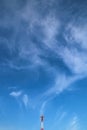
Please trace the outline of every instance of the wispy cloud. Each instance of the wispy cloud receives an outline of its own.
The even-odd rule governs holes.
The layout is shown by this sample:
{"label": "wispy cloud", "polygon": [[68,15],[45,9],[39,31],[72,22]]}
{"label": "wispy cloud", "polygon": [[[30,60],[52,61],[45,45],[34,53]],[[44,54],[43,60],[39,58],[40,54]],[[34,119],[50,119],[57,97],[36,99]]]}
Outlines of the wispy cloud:
{"label": "wispy cloud", "polygon": [[12,96],[16,98],[20,97],[22,95],[22,91],[18,91],[16,92],[14,91],[10,93],[10,96]]}
{"label": "wispy cloud", "polygon": [[67,114],[68,113],[64,111],[61,115],[59,119],[59,121],[62,121]]}
{"label": "wispy cloud", "polygon": [[[53,44],[56,44],[52,42],[55,40],[56,35],[58,35],[60,27],[60,23],[58,19],[54,16],[49,15],[42,21],[42,25],[43,29],[42,27],[44,34],[45,38],[44,36],[44,41],[48,46],[49,47],[53,47]],[[52,45],[51,46],[51,44],[52,44]]]}
{"label": "wispy cloud", "polygon": [[[70,86],[76,81],[86,76],[87,76],[87,60],[86,56],[87,54],[87,50],[86,52],[87,47],[86,45],[87,39],[86,35],[87,25],[81,26],[77,26],[71,23],[67,23],[64,25],[60,18],[60,16],[58,17],[54,12],[47,11],[50,13],[46,13],[42,18],[42,12],[44,15],[43,10],[41,13],[39,9],[39,2],[33,0],[33,2],[27,2],[21,9],[17,7],[16,3],[11,5],[13,6],[8,9],[11,9],[14,17],[13,20],[9,15],[5,15],[3,20],[0,23],[0,27],[4,27],[3,28],[6,33],[10,35],[3,34],[0,39],[0,44],[2,51],[6,53],[5,54],[1,53],[0,58],[4,57],[3,58],[0,63],[4,66],[6,65],[8,67],[12,69],[22,70],[31,69],[35,68],[36,69],[40,66],[45,70],[49,70],[51,75],[54,74],[52,83],[49,87],[42,95],[46,97],[45,99],[49,96],[49,100],[45,101],[44,99],[43,103],[41,112],[45,108],[47,101],[49,101],[57,95],[61,93]],[[29,101],[28,100],[28,95],[19,91],[14,91],[10,93],[10,96],[12,96],[15,98],[21,98],[22,101],[25,106],[27,106]],[[64,65],[68,68],[71,73],[70,75],[66,74],[65,71],[61,72],[62,65]],[[54,60],[54,64],[58,65],[58,67],[53,66],[53,64],[49,62],[52,56]],[[47,1],[44,1],[42,5],[44,4],[46,6]],[[15,11],[15,6],[18,9],[16,10]],[[59,65],[61,60],[61,65]],[[50,2],[53,3],[53,1]],[[44,10],[46,9],[41,9]]]}
{"label": "wispy cloud", "polygon": [[[58,34],[62,33],[61,32],[62,21],[52,12],[47,13],[42,19],[41,14],[41,13],[38,8],[39,2],[34,1],[32,2],[25,2],[24,6],[16,11],[15,12],[14,4],[16,8],[19,4],[19,3],[12,4],[12,5],[13,6],[8,8],[13,9],[12,12],[14,12],[14,18],[11,23],[12,24],[7,24],[10,22],[4,23],[0,22],[1,27],[3,24],[4,29],[8,31],[11,35],[11,30],[13,30],[12,36],[12,40],[11,38],[10,41],[12,44],[9,44],[9,40],[9,38],[4,35],[2,37],[0,40],[1,40],[5,41],[4,46],[5,50],[7,48],[9,55],[7,58],[5,56],[5,63],[3,64],[6,64],[13,69],[28,69],[32,66],[34,67],[38,66],[50,67],[46,66],[46,61],[41,58],[41,56],[45,57],[46,56],[48,55],[47,51],[52,51],[53,54],[57,53],[56,54],[56,56],[62,58],[66,65],[72,70],[76,73],[79,73],[85,71],[84,69],[82,70],[83,66],[82,68],[83,64],[85,67],[83,68],[86,68],[86,58],[84,58],[85,53],[81,52],[80,53],[76,50],[76,46],[81,43],[82,47],[86,48],[86,42],[87,40],[86,35],[86,31],[87,25],[84,25],[84,27],[77,27],[73,24],[65,25],[67,29],[66,28],[65,38],[70,47],[71,41],[74,46],[74,49],[72,46],[72,49],[68,48],[67,43],[64,47],[60,41],[61,39],[58,37],[57,39]],[[4,17],[8,19],[6,20],[6,19],[2,21],[11,21],[10,20],[10,16],[7,17],[7,15]],[[25,25],[25,28],[23,28],[22,22],[24,21]],[[41,2],[46,6],[46,1],[45,2]],[[48,3],[50,4],[54,2],[52,1]],[[24,62],[26,64],[21,64],[22,61],[22,63]],[[37,32],[37,27],[38,29],[38,35]],[[65,28],[64,26],[63,30],[63,32]],[[76,41],[76,45],[74,44]],[[32,40],[35,39],[36,41]],[[10,58],[13,57],[14,55],[14,58]],[[15,40],[18,39],[17,41]],[[40,44],[39,46],[37,45]],[[20,29],[21,27],[21,31]],[[62,49],[62,53],[61,51]],[[46,55],[45,54],[46,51]],[[16,58],[15,56],[16,54]]]}
{"label": "wispy cloud", "polygon": [[[10,33],[10,30],[13,30],[12,37],[12,39],[10,39],[10,42],[12,42],[11,46],[9,43],[9,38],[4,35],[3,37],[2,35],[2,40],[6,41],[5,42],[3,46],[8,51],[9,57],[6,57],[4,60],[6,61],[2,64],[7,66],[13,69],[17,69],[19,70],[24,69],[28,69],[32,67],[45,66],[46,68],[46,61],[44,60],[42,60],[41,56],[45,56],[45,52],[43,48],[47,48],[53,46],[51,45],[53,40],[53,38],[54,40],[56,35],[57,35],[59,27],[59,22],[54,15],[51,16],[50,14],[46,15],[42,18],[41,17],[40,12],[38,12],[38,5],[39,3],[35,1],[32,2],[34,3],[28,2],[25,6],[24,5],[22,9],[15,12],[14,19],[10,25],[7,21],[7,24],[0,23],[1,26]],[[24,29],[23,26],[21,23],[23,20],[26,26],[25,27]],[[41,43],[39,47],[38,45],[38,41],[39,42]],[[9,22],[10,18],[10,16],[6,21],[8,20]],[[25,62],[25,64],[21,64],[21,62]],[[36,42],[33,40],[35,37],[36,41]],[[17,42],[16,43],[16,38],[18,38]],[[15,57],[11,59],[10,58],[10,57]],[[18,45],[16,49],[16,44]],[[15,26],[16,24],[17,26],[17,27]],[[15,23],[17,22],[18,24]],[[37,30],[38,27],[38,32]],[[15,56],[16,53],[16,58]],[[49,27],[50,25],[50,29]],[[21,27],[21,31],[20,29]],[[12,5],[13,7],[13,4]]]}
{"label": "wispy cloud", "polygon": [[23,99],[22,99],[25,106],[27,109],[27,107],[29,104],[29,98],[27,94],[24,94],[23,97]]}
{"label": "wispy cloud", "polygon": [[46,110],[46,107],[47,103],[52,99],[50,98],[46,99],[42,102],[42,104],[40,110],[40,115],[45,114]]}
{"label": "wispy cloud", "polygon": [[87,24],[81,25],[83,24],[79,25],[79,23],[77,27],[75,24],[71,23],[70,23],[67,28],[68,29],[66,29],[68,33],[66,34],[68,35],[65,35],[67,41],[71,43],[70,44],[72,43],[72,45],[74,41],[75,43],[75,44],[79,45],[79,46],[83,48],[81,49],[87,49],[87,43],[86,45],[87,41],[87,36],[86,38],[87,33],[86,28],[87,30]]}
{"label": "wispy cloud", "polygon": [[[67,115],[67,113],[64,109],[63,111],[63,107],[61,107],[57,110],[56,115],[54,120],[56,120],[53,122],[57,122],[58,125]],[[56,126],[56,123],[55,124]]]}
{"label": "wispy cloud", "polygon": [[[59,107],[55,114],[55,116],[53,120],[55,121],[53,122],[52,120],[53,123],[51,129],[55,129],[58,128],[62,129],[61,123],[62,125],[64,120],[65,121],[67,118],[68,113],[63,109],[63,106],[62,106],[60,107]],[[65,127],[65,126],[64,125],[64,127]]]}
{"label": "wispy cloud", "polygon": [[[64,33],[64,37],[67,42],[65,46],[60,45],[59,48],[56,42],[55,47],[57,49],[52,48],[57,55],[58,56],[60,56],[63,61],[67,67],[68,67],[72,74],[68,76],[67,74],[63,73],[58,73],[51,88],[48,89],[44,94],[44,96],[49,96],[53,94],[56,95],[52,97],[54,97],[70,87],[72,84],[78,80],[79,80],[87,76],[87,61],[86,57],[87,53],[86,51],[86,47],[84,47],[84,45],[86,46],[86,33],[85,28],[82,28],[82,32],[81,32],[81,27],[77,27],[74,25],[71,27],[70,27],[67,29],[65,35]],[[80,37],[80,32],[83,34]],[[83,40],[84,38],[85,40]],[[58,52],[57,50],[58,48]]]}
{"label": "wispy cloud", "polygon": [[51,94],[51,96],[54,95],[56,95],[52,97],[54,97],[59,94],[63,92],[65,90],[69,88],[67,87],[70,87],[72,83],[73,83],[79,79],[83,77],[79,76],[77,76],[69,77],[65,75],[58,75],[58,77],[56,77],[54,82],[51,88],[46,91],[43,95],[44,96],[48,96],[48,98]]}
{"label": "wispy cloud", "polygon": [[23,93],[23,91],[14,91],[9,94],[9,95],[15,98],[18,102],[21,107],[22,105],[22,103],[25,107],[26,108],[30,107],[29,106],[29,98],[27,94]]}
{"label": "wispy cloud", "polygon": [[79,120],[77,116],[74,116],[71,121],[68,127],[70,127],[66,130],[79,130]]}
{"label": "wispy cloud", "polygon": [[67,28],[67,33],[65,34],[65,38],[68,44],[68,47],[65,47],[64,52],[63,54],[62,52],[63,58],[63,59],[67,65],[74,73],[79,74],[83,74],[87,73],[87,68],[86,70],[87,66],[87,62],[86,58],[87,52],[87,43],[86,45],[87,39],[86,34],[87,25],[84,25],[84,27],[82,26],[77,26],[77,27],[74,25],[69,25]]}

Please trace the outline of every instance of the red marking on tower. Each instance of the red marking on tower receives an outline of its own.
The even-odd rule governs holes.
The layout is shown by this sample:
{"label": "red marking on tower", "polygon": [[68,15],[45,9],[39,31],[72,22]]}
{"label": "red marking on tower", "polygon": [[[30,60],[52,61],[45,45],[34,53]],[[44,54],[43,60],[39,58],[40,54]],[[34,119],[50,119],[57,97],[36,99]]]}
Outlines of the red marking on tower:
{"label": "red marking on tower", "polygon": [[44,130],[44,116],[43,115],[40,117],[41,121],[41,129],[39,130]]}

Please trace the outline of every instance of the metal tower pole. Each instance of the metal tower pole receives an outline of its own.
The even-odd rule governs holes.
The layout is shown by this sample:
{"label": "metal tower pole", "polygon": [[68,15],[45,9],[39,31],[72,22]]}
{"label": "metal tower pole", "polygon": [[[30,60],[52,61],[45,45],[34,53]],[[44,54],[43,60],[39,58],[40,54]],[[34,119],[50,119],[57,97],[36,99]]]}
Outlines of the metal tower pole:
{"label": "metal tower pole", "polygon": [[41,129],[39,130],[44,130],[44,117],[43,114],[40,118],[41,124]]}

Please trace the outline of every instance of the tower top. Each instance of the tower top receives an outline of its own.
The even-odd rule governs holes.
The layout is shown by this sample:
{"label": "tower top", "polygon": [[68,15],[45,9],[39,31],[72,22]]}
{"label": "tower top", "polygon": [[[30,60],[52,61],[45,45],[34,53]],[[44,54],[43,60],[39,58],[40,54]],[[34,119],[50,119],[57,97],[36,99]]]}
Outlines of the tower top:
{"label": "tower top", "polygon": [[42,122],[43,120],[44,122],[44,116],[43,115],[40,117]]}

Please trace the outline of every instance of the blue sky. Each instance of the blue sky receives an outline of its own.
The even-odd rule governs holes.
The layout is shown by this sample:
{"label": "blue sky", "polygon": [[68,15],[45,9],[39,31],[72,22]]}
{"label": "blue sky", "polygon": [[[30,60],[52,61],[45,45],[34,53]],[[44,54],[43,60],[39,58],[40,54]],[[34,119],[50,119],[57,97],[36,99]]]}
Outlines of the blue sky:
{"label": "blue sky", "polygon": [[44,113],[45,119],[44,126],[46,130],[87,130],[87,73],[87,7],[86,9],[87,1],[85,0],[36,0],[0,0],[0,130],[30,130],[40,129],[40,115]]}

